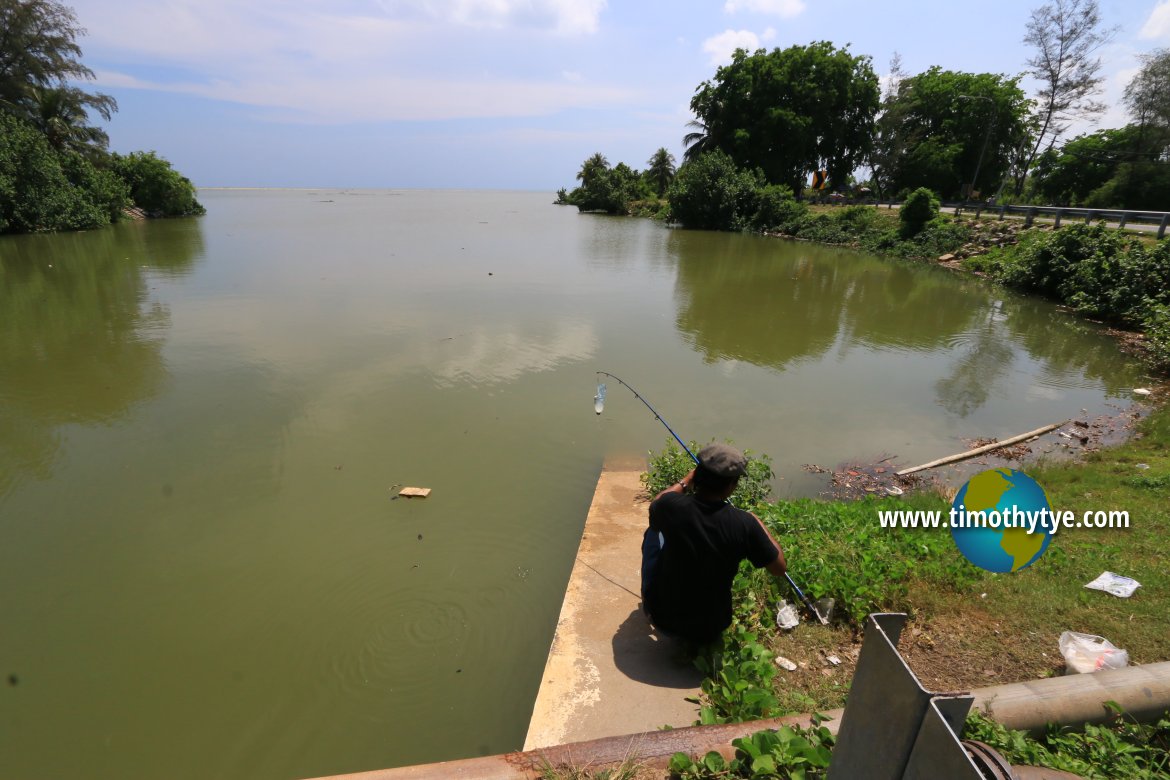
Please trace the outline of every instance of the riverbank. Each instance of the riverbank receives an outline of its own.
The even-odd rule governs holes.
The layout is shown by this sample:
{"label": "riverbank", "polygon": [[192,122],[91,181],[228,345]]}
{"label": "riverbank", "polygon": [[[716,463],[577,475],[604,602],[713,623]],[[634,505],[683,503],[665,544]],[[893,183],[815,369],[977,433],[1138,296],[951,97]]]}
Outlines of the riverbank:
{"label": "riverbank", "polygon": [[[769,502],[756,510],[785,548],[793,576],[812,597],[830,596],[837,600],[837,617],[829,628],[806,622],[790,633],[778,630],[773,619],[778,598],[792,599],[757,572],[744,572],[736,581],[737,623],[728,633],[714,670],[765,688],[775,697],[775,713],[833,708],[843,704],[860,646],[860,616],[873,611],[908,611],[912,616],[900,649],[925,686],[937,690],[957,690],[1064,674],[1064,665],[1056,641],[1065,629],[1103,636],[1129,652],[1132,664],[1170,660],[1166,615],[1170,613],[1170,576],[1163,565],[1170,550],[1166,505],[1170,492],[1170,411],[1158,397],[1159,406],[1138,425],[1133,439],[1116,447],[1087,454],[1083,461],[1032,465],[1027,472],[1044,487],[1054,510],[1123,510],[1129,513],[1129,529],[1068,529],[1061,531],[1043,557],[1024,571],[1001,575],[984,572],[963,560],[945,531],[916,529],[891,531],[878,526],[878,509],[946,510],[949,502],[936,492],[898,499],[835,502],[806,500]],[[1083,588],[1104,570],[1136,578],[1143,586],[1128,600]],[[790,659],[796,670],[779,670],[772,664],[752,666],[734,662],[742,647],[758,644],[772,655]],[[706,704],[724,708],[722,717],[735,718],[738,713],[706,685]]]}

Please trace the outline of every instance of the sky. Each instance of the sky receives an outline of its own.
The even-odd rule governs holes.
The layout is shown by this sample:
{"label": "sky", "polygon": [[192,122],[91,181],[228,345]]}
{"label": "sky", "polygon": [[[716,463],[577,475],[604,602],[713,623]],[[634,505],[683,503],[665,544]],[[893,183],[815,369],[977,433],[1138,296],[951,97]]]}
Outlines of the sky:
{"label": "sky", "polygon": [[[681,158],[691,96],[737,48],[784,48],[824,39],[871,58],[874,71],[885,77],[896,51],[908,75],[936,65],[948,70],[1021,74],[1030,52],[1022,41],[1028,16],[1043,0],[984,0],[976,5],[914,0],[715,0],[683,3],[658,0],[68,0],[88,34],[80,40],[84,61],[97,75],[90,87],[116,97],[120,111],[105,125],[114,151],[155,150],[200,186],[455,188],[543,190],[571,187],[582,160],[596,152],[641,169],[659,146]],[[1170,0],[1099,0],[1104,24],[1118,29],[1112,41],[1100,51],[1107,114],[1078,131],[1126,124],[1121,94],[1140,66],[1138,55],[1170,45]],[[1023,81],[1030,96],[1036,84]]]}

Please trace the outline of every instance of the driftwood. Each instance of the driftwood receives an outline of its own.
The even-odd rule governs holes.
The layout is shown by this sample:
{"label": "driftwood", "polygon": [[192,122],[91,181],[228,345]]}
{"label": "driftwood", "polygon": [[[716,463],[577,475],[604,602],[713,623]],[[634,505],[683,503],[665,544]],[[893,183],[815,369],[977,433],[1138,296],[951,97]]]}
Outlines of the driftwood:
{"label": "driftwood", "polygon": [[1041,428],[1000,441],[939,459],[917,466],[896,472],[896,476],[903,476],[927,469],[963,460],[997,449],[1012,445],[1045,434],[1062,426],[1068,421],[1063,421],[1058,423],[1047,425]]}

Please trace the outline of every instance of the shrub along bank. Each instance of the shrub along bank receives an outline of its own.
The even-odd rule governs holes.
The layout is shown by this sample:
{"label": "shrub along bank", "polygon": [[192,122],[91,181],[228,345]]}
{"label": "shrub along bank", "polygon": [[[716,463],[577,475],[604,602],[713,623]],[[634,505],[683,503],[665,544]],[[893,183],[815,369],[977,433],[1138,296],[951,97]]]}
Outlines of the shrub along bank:
{"label": "shrub along bank", "polygon": [[84,153],[66,148],[54,148],[45,135],[22,118],[0,111],[0,234],[90,229],[118,221],[127,207],[136,206],[152,216],[175,216],[201,214],[205,211],[196,199],[194,185],[171,167],[170,163],[151,152],[126,155],[109,154],[97,148]]}

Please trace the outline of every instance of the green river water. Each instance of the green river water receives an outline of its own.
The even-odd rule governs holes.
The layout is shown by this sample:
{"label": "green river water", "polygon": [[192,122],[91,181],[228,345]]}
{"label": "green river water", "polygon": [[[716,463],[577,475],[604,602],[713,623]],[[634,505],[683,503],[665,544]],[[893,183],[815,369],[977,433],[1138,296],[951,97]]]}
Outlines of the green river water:
{"label": "green river water", "polygon": [[[635,385],[685,439],[725,439],[774,457],[777,495],[815,495],[823,484],[800,465],[895,453],[906,466],[965,448],[960,437],[1006,436],[1076,415],[1107,412],[1142,375],[1106,336],[1048,304],[1005,293],[973,278],[806,243],[669,229],[652,221],[591,216],[551,206],[546,192],[321,191],[202,191],[207,217],[132,223],[80,234],[0,237],[0,779],[246,778],[280,780],[500,752],[520,747],[597,475],[604,460],[662,448],[669,435],[627,391],[611,382],[604,416],[592,413],[596,369],[611,371]],[[431,487],[429,499],[390,501],[394,484]]]}

